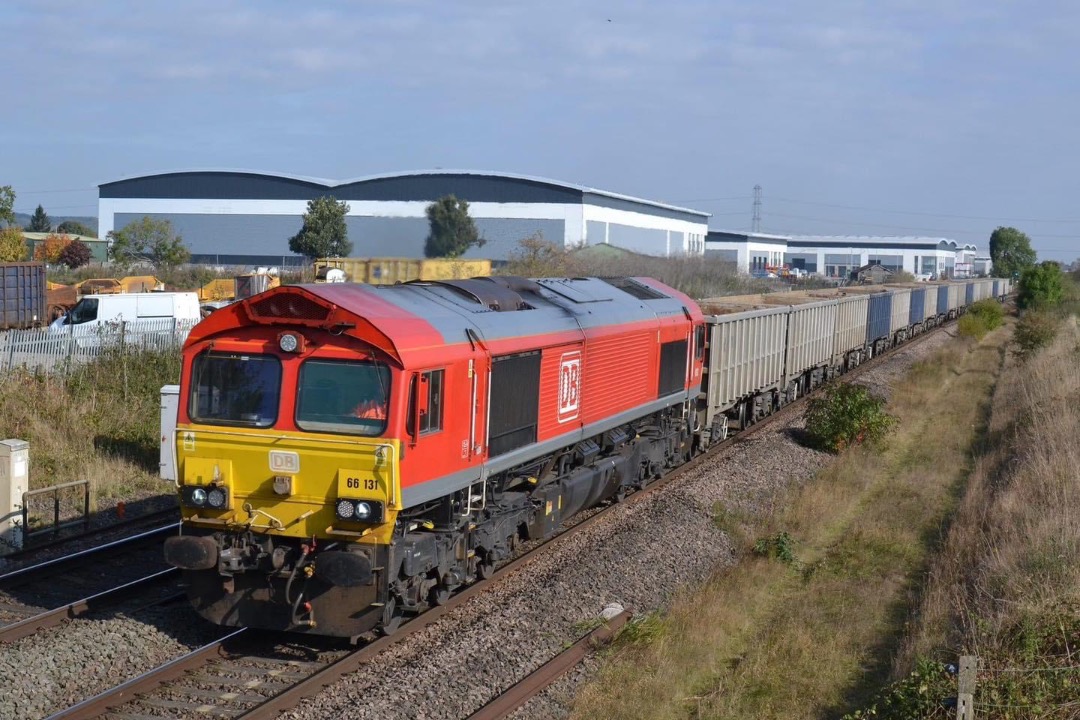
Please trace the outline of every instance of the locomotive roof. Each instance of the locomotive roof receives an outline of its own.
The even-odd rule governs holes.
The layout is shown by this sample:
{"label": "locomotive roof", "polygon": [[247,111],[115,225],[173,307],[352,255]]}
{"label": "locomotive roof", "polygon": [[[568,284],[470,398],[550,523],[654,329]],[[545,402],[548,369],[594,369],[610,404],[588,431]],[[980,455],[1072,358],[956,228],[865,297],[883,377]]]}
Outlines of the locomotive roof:
{"label": "locomotive roof", "polygon": [[234,327],[253,324],[297,324],[335,329],[373,344],[400,363],[408,365],[408,356],[422,350],[478,341],[484,343],[538,335],[575,334],[593,328],[681,316],[702,317],[696,304],[683,294],[650,278],[545,278],[533,280],[506,276],[433,282],[421,281],[389,286],[373,286],[360,283],[334,283],[281,286],[215,312],[192,331],[189,344]]}

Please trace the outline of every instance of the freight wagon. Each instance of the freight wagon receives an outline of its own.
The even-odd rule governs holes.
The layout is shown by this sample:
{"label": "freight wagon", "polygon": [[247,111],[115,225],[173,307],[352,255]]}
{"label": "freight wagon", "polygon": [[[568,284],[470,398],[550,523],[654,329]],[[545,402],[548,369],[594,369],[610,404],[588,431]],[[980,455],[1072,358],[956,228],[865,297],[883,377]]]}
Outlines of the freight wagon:
{"label": "freight wagon", "polygon": [[20,329],[40,326],[48,322],[46,299],[46,266],[42,263],[23,262],[0,264],[0,329]]}

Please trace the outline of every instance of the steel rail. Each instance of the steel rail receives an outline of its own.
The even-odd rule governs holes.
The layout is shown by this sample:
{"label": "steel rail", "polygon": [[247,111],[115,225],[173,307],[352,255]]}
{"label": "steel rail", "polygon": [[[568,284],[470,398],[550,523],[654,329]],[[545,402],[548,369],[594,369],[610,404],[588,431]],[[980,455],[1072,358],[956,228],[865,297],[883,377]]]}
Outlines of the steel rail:
{"label": "steel rail", "polygon": [[0,628],[0,643],[12,642],[34,634],[41,630],[53,627],[95,611],[99,611],[112,604],[119,603],[126,599],[125,595],[133,591],[139,591],[158,583],[179,577],[180,571],[176,568],[169,568],[162,571],[51,610],[39,614]]}
{"label": "steel rail", "polygon": [[84,720],[98,717],[110,709],[175,678],[179,677],[192,670],[203,667],[213,658],[226,656],[225,645],[229,642],[252,632],[245,628],[236,631],[111,689],[103,692],[82,702],[49,716],[45,720]]}
{"label": "steel rail", "polygon": [[501,720],[539,694],[598,648],[609,643],[630,619],[631,613],[625,610],[595,629],[566,649],[500,694],[469,716],[467,720]]}
{"label": "steel rail", "polygon": [[178,532],[180,525],[178,521],[165,526],[160,527],[47,561],[26,566],[0,575],[0,591],[8,591],[20,587],[28,582],[38,579],[43,574],[54,574],[74,565],[80,564],[89,558],[98,558],[110,556],[140,543],[167,537]]}
{"label": "steel rail", "polygon": [[179,514],[179,508],[170,508],[127,518],[119,522],[94,528],[87,531],[76,533],[62,533],[60,537],[51,538],[47,540],[30,542],[25,547],[6,555],[0,556],[0,560],[11,561],[20,561],[38,552],[63,545],[70,542],[84,540],[112,532],[121,531],[126,528],[139,526],[153,522],[165,521]]}

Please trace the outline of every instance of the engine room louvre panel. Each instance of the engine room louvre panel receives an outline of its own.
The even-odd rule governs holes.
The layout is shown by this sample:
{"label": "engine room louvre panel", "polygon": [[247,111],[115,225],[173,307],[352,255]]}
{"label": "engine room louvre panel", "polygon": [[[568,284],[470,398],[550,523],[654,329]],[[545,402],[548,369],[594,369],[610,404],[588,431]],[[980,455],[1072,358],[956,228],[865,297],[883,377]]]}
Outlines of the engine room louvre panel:
{"label": "engine room louvre panel", "polygon": [[541,357],[539,351],[522,354],[493,358],[491,374],[489,419],[489,456],[494,457],[535,442],[537,438]]}
{"label": "engine room louvre panel", "polygon": [[670,342],[661,344],[658,397],[666,396],[684,389],[686,380],[686,365],[688,345],[686,340]]}

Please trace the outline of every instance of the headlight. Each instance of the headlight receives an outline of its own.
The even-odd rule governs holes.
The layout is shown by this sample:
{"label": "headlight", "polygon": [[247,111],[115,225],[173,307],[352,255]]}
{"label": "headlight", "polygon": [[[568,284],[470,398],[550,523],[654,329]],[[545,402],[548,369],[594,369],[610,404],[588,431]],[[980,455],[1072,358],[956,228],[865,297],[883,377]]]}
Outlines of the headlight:
{"label": "headlight", "polygon": [[181,488],[181,501],[184,506],[207,507],[217,510],[225,509],[228,505],[229,497],[228,488],[224,486],[211,485],[207,486],[186,486]]}
{"label": "headlight", "polygon": [[207,500],[210,506],[216,509],[221,509],[225,507],[227,497],[224,489],[220,488],[213,488],[207,495]]}
{"label": "headlight", "polygon": [[357,522],[375,523],[382,522],[384,517],[383,505],[380,501],[366,500],[339,499],[336,504],[336,514],[339,519]]}

